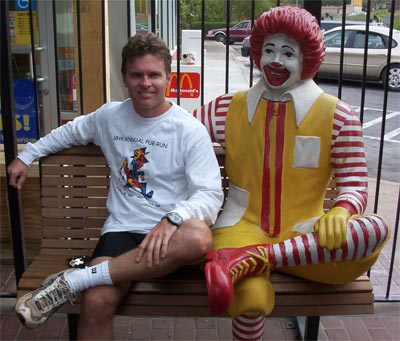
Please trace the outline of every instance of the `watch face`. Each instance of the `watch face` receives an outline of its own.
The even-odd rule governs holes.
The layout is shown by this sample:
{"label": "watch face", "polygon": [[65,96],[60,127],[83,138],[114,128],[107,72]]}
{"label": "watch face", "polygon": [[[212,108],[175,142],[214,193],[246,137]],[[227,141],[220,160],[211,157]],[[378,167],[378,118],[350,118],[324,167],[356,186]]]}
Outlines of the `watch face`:
{"label": "watch face", "polygon": [[173,224],[177,226],[181,225],[183,221],[182,217],[177,213],[175,212],[169,212],[166,216],[169,221]]}

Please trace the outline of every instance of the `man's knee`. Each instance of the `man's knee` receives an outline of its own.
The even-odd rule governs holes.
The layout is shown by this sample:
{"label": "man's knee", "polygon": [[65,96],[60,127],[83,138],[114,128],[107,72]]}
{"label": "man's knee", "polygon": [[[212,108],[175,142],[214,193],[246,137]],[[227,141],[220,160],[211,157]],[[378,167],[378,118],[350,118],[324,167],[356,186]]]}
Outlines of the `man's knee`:
{"label": "man's knee", "polygon": [[182,247],[186,248],[191,257],[195,260],[203,257],[211,250],[212,244],[212,234],[210,229],[203,221],[197,220],[188,220],[182,228],[182,232],[185,231],[186,235],[185,235]]}
{"label": "man's knee", "polygon": [[[82,314],[88,312],[100,318],[106,318],[112,316],[117,308],[120,302],[122,295],[120,291],[117,287],[113,286],[97,286],[99,287],[94,287],[87,290],[83,293],[82,306]],[[97,314],[93,314],[94,311]]]}

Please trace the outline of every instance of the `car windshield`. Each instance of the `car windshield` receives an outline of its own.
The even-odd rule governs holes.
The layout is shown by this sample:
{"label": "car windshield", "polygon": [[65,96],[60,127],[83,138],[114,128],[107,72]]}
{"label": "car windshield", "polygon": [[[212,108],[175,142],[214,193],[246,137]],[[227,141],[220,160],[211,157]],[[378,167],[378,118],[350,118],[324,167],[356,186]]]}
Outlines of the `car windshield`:
{"label": "car windshield", "polygon": [[241,22],[237,24],[232,28],[239,29],[243,29],[247,28],[248,24],[248,22]]}

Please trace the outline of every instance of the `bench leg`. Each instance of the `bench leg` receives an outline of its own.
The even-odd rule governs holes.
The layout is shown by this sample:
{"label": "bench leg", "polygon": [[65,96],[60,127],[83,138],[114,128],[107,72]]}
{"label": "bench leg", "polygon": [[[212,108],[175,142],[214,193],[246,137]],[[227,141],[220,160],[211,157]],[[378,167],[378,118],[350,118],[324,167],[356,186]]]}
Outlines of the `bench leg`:
{"label": "bench leg", "polygon": [[79,315],[77,314],[67,314],[68,320],[68,326],[69,336],[69,340],[77,340],[77,331],[78,327]]}
{"label": "bench leg", "polygon": [[318,340],[318,336],[319,328],[320,317],[318,316],[309,316],[305,317],[297,317],[297,320],[299,327],[302,339],[302,340],[309,341]]}

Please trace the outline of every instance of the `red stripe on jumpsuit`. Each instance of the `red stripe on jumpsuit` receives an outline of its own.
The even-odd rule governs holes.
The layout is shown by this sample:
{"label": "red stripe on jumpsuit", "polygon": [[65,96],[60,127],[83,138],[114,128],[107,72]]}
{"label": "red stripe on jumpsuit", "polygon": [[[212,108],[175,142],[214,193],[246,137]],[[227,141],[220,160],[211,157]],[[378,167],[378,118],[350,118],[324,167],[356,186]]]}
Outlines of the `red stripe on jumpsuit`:
{"label": "red stripe on jumpsuit", "polygon": [[[276,127],[275,156],[274,165],[270,165],[269,158],[273,144],[271,141],[270,132],[271,123],[274,116],[274,112],[275,102],[268,102],[266,110],[266,120],[264,133],[265,135],[264,145],[265,149],[264,156],[264,166],[262,184],[262,196],[261,219],[261,227],[268,235],[275,236],[279,235],[280,231],[281,217],[281,205],[282,183],[282,170],[284,143],[284,126],[286,106],[283,102],[278,104]],[[275,198],[271,198],[270,184],[274,184],[275,190]],[[270,167],[275,166],[275,178],[272,183]],[[271,213],[271,200],[274,200],[274,215],[272,220]]]}

